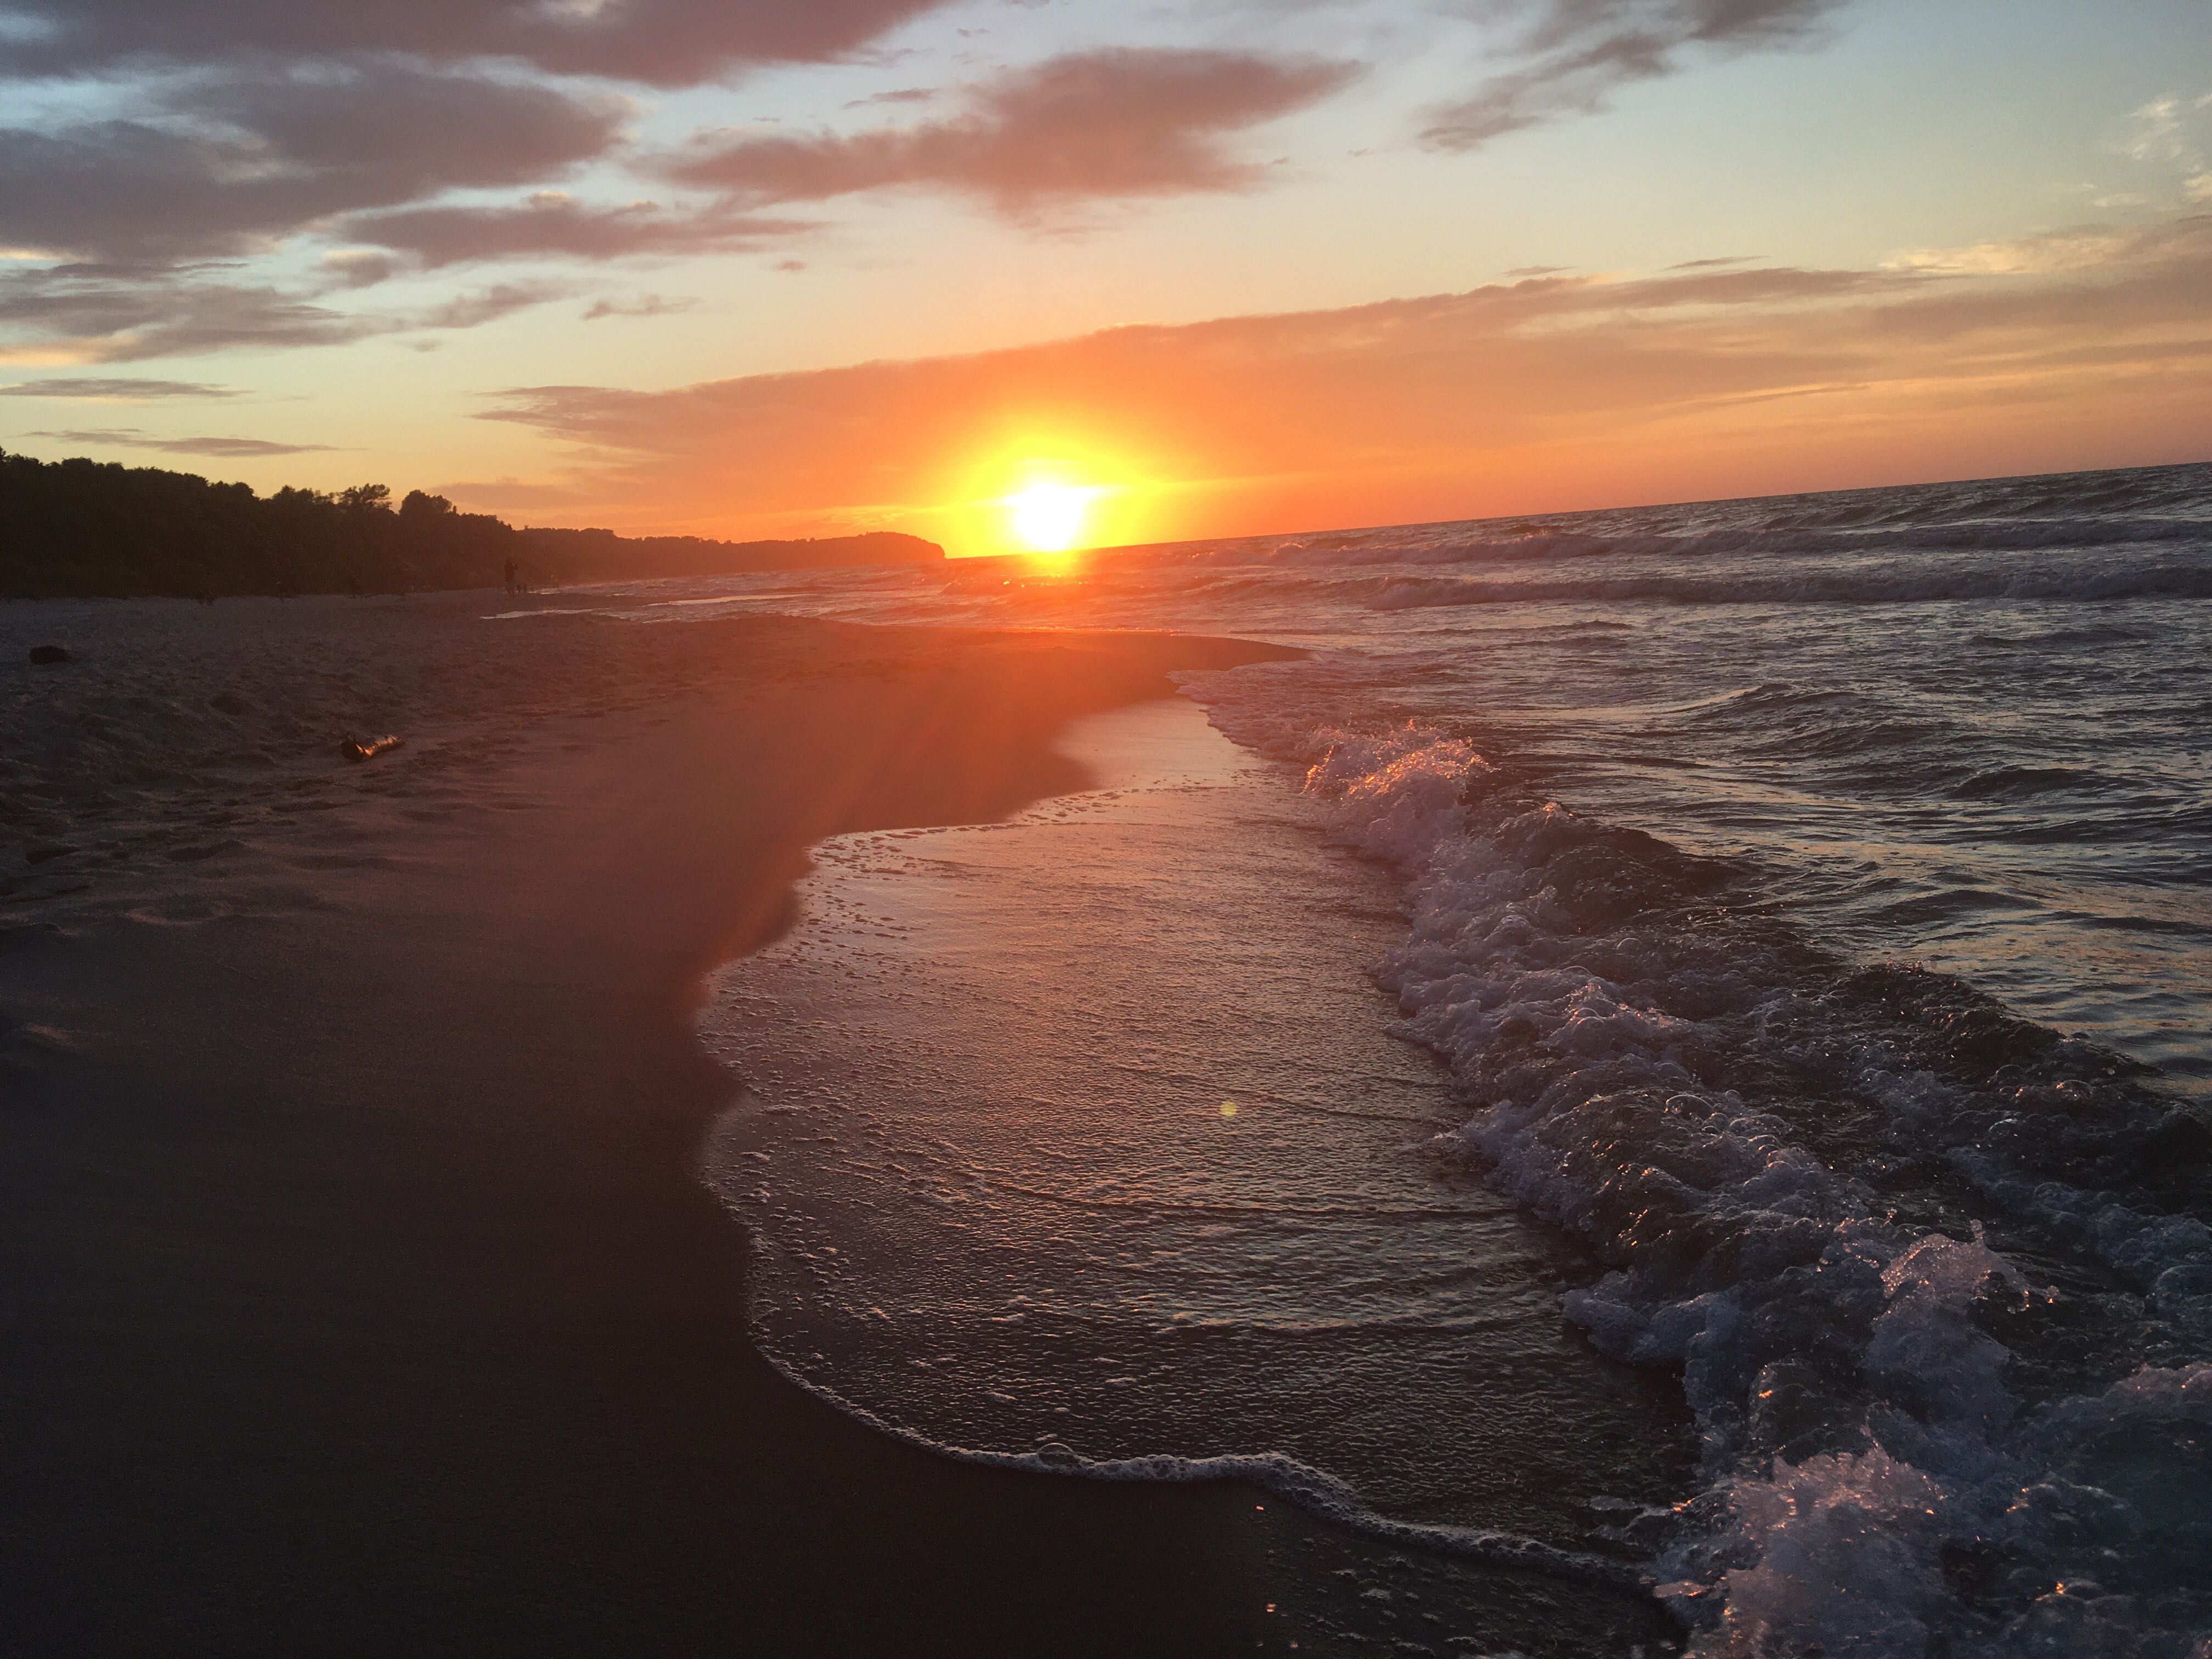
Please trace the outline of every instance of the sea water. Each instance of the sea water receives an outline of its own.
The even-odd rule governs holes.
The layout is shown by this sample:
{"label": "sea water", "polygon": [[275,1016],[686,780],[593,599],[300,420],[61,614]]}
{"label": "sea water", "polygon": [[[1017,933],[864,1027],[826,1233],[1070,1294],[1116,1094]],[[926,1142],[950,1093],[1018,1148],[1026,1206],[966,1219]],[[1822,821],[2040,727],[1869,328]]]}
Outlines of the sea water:
{"label": "sea water", "polygon": [[1564,1574],[1645,1573],[1705,1653],[2203,1655],[2212,1638],[2212,467],[2187,467],[1129,550],[1050,571],[1005,563],[647,585],[620,601],[672,617],[757,607],[872,620],[1202,629],[1301,645],[1304,659],[1184,678],[1182,709],[1110,716],[1071,735],[1105,785],[1000,825],[830,843],[788,940],[726,972],[702,1027],[750,1085],[709,1153],[710,1176],[760,1242],[755,1316],[763,1347],[805,1383],[933,1444],[1084,1471],[1169,1474],[1222,1458],[1360,1524],[1427,1528],[1440,1547],[1530,1551]]}
{"label": "sea water", "polygon": [[1691,1464],[1687,1414],[1670,1379],[1597,1353],[1558,1312],[1561,1291],[1591,1279],[1582,1253],[1433,1148],[1462,1118],[1437,1059],[1389,1036],[1389,1003],[1360,969],[1403,928],[1387,873],[1328,843],[1325,815],[1285,768],[1238,750],[1189,702],[1159,702],[1077,721],[1062,743],[1101,785],[996,824],[849,836],[819,846],[793,931],[719,974],[703,1038],[750,1085],[708,1148],[708,1168],[757,1243],[750,1275],[756,1340],[795,1378],[938,1447],[1126,1476],[1237,1472],[1336,1517],[1478,1558],[1545,1562],[1574,1576],[1633,1583],[1632,1554],[1607,1544],[1612,1522],[1674,1499]]}

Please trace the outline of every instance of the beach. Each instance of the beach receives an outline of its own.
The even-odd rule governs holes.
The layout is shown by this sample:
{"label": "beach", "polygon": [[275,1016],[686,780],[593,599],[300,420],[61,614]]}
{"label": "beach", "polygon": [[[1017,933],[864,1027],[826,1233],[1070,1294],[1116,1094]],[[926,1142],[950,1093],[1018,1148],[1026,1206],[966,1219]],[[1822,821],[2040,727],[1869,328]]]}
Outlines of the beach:
{"label": "beach", "polygon": [[[1697,1651],[2107,1651],[2185,1659],[2205,1632],[2212,1279],[2204,709],[2210,471],[2179,466],[1165,544],[1047,562],[636,582],[566,602],[675,620],[793,614],[884,625],[1111,629],[1264,639],[1301,654],[1175,677],[1181,698],[1081,718],[1055,742],[1103,784],[964,829],[848,834],[817,842],[789,932],[709,975],[699,1036],[744,1089],[710,1134],[702,1173],[749,1231],[754,1343],[810,1391],[918,1443],[1012,1467],[1176,1481],[1228,1474],[1409,1556],[1543,1562],[1570,1595],[1640,1577]],[[1437,1646],[1427,1613],[1352,1569],[1399,1621],[1352,1632]],[[1558,1620],[1534,1638],[1474,1632],[1475,1651],[1571,1652],[1583,1635]],[[1480,1583],[1444,1598],[1454,1613],[1498,1605]]]}
{"label": "beach", "polygon": [[791,0],[0,0],[0,1659],[2212,1659],[2212,113],[2205,0],[2014,8],[1781,0],[1346,0],[1340,5]]}
{"label": "beach", "polygon": [[[1165,670],[1218,668],[1285,653],[1212,639],[884,629],[769,617],[667,627],[558,613],[490,618],[514,602],[465,593],[416,599],[15,605],[0,613],[9,875],[0,891],[0,1213],[7,1256],[4,1624],[18,1652],[1204,1653],[1273,1650],[1407,1617],[1420,1583],[1471,1644],[1613,1652],[1666,1631],[1652,1603],[1525,1573],[1410,1557],[1328,1528],[1237,1481],[1166,1486],[1073,1480],[963,1464],[877,1433],[792,1385],[746,1342],[744,1231],[699,1178],[700,1138],[738,1085],[701,1051],[691,1026],[702,975],[784,929],[811,843],[851,830],[985,821],[1085,781],[1051,740],[1069,718],[1168,693]],[[339,740],[393,733],[404,746],[358,766],[338,758]],[[27,648],[51,641],[71,660],[31,667]]]}

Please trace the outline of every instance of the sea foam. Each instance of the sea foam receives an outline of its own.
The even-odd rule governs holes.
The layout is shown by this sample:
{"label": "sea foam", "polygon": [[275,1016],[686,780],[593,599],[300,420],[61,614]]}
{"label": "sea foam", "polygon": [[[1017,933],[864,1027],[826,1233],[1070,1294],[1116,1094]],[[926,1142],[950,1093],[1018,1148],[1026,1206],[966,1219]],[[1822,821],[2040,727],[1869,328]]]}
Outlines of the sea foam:
{"label": "sea foam", "polygon": [[1680,1507],[1660,1555],[1661,1593],[1692,1628],[1698,1653],[2175,1655],[2212,1652],[2212,1603],[2197,1556],[2142,1546],[2160,1526],[2210,1547],[2204,1312],[2212,1238],[2190,1206],[2204,1199],[2203,1127],[2140,1085],[2118,1058],[2019,1021],[1941,975],[1853,969],[1741,902],[1731,866],[1576,814],[1484,758],[1465,738],[1415,722],[1382,731],[1301,730],[1296,665],[1194,679],[1191,689],[1234,737],[1308,763],[1307,789],[1329,805],[1337,836],[1401,872],[1411,928],[1373,969],[1401,1009],[1400,1031],[1448,1061],[1471,1115],[1443,1141],[1530,1209],[1585,1241],[1610,1270],[1565,1305],[1606,1352],[1677,1369],[1704,1435],[1704,1491]]}

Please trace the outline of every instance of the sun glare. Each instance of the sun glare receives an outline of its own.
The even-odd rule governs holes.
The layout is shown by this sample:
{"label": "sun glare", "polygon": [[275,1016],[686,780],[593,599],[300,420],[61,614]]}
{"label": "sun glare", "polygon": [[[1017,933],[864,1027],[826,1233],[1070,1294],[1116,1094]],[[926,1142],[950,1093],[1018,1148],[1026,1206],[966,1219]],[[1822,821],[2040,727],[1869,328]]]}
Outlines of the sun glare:
{"label": "sun glare", "polygon": [[1007,498],[1014,536],[1023,545],[1037,553],[1060,553],[1072,549],[1082,534],[1095,490],[1061,483],[1039,483],[1031,484]]}

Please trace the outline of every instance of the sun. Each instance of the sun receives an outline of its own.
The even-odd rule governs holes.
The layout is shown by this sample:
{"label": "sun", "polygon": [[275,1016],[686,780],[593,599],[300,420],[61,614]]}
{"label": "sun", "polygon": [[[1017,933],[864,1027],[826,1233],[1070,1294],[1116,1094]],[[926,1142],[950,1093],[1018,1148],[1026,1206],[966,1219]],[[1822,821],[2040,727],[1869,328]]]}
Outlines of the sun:
{"label": "sun", "polygon": [[1031,484],[1006,499],[1015,538],[1035,553],[1060,553],[1072,549],[1082,533],[1096,490],[1066,484],[1042,482]]}

